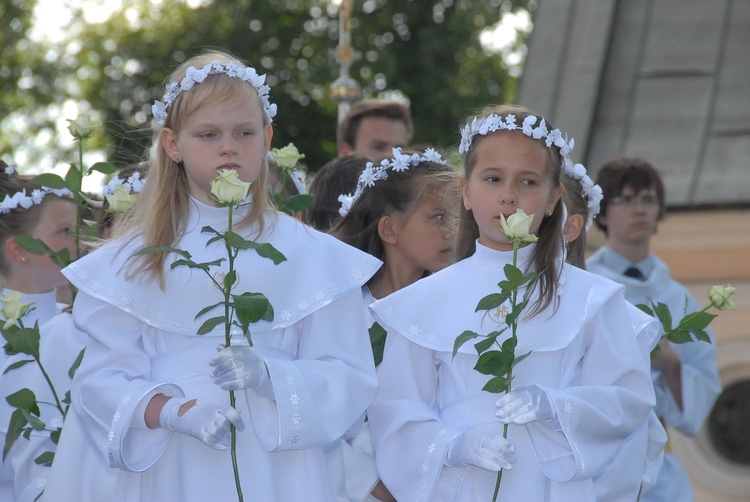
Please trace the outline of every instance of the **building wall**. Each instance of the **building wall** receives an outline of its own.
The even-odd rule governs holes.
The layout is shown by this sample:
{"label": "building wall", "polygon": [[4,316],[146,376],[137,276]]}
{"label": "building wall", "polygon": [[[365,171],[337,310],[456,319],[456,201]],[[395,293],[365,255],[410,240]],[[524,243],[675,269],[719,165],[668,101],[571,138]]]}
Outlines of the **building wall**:
{"label": "building wall", "polygon": [[[519,85],[517,102],[545,116],[555,126],[576,139],[572,160],[584,163],[595,179],[597,167],[615,155],[641,156],[654,164],[664,176],[669,212],[653,242],[653,250],[670,266],[675,278],[686,285],[699,301],[707,301],[706,294],[712,284],[729,283],[737,288],[737,310],[721,312],[712,325],[717,336],[717,362],[725,390],[720,407],[713,408],[714,425],[724,420],[727,426],[718,440],[710,433],[719,429],[707,425],[694,439],[670,432],[670,444],[689,472],[698,502],[729,502],[750,501],[750,405],[750,208],[750,50],[750,0],[538,0],[524,73]],[[717,447],[717,441],[728,439],[747,449],[743,453],[748,461],[731,459]],[[595,250],[605,239],[596,229],[589,234],[589,250]],[[729,392],[745,386],[740,394]]]}

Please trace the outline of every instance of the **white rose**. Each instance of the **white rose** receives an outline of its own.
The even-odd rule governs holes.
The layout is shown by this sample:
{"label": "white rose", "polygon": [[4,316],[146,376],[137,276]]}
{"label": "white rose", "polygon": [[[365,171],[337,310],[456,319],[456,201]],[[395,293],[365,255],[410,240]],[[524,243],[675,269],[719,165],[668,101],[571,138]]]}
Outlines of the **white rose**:
{"label": "white rose", "polygon": [[271,149],[272,158],[279,167],[289,169],[295,167],[299,160],[305,157],[304,154],[300,154],[295,145],[291,143],[280,149]]}
{"label": "white rose", "polygon": [[736,289],[730,285],[714,285],[709,291],[708,296],[713,306],[720,310],[735,310],[735,299]]}
{"label": "white rose", "polygon": [[244,200],[247,196],[251,183],[244,182],[240,180],[235,170],[225,170],[220,172],[218,176],[211,182],[211,192],[220,205],[224,205],[235,204]]}
{"label": "white rose", "polygon": [[68,128],[73,137],[80,140],[90,138],[97,126],[90,121],[88,117],[79,115],[75,120],[68,119],[69,124]]}
{"label": "white rose", "polygon": [[530,228],[534,218],[534,215],[527,215],[520,207],[515,213],[506,219],[501,213],[501,225],[503,234],[510,240],[518,239],[522,242],[534,242],[538,239],[535,235],[530,233]]}
{"label": "white rose", "polygon": [[135,203],[136,197],[128,192],[122,185],[118,184],[114,188],[113,193],[105,195],[106,198],[109,204],[109,211],[112,213],[125,213],[129,211]]}
{"label": "white rose", "polygon": [[10,291],[0,298],[0,303],[2,306],[0,309],[0,313],[6,320],[3,329],[7,329],[16,324],[18,320],[27,312],[29,306],[34,303],[23,304],[21,300],[21,293],[17,291]]}

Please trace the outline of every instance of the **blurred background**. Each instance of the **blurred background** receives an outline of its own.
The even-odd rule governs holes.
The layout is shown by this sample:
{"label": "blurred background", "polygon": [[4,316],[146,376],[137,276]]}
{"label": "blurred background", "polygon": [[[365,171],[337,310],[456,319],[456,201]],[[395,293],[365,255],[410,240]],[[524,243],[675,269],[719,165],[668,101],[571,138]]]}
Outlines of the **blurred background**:
{"label": "blurred background", "polygon": [[[586,164],[593,178],[602,162],[618,154],[645,157],[659,169],[666,182],[668,216],[660,225],[653,249],[704,305],[711,284],[730,283],[737,288],[737,310],[720,313],[713,326],[718,338],[717,355],[724,391],[700,435],[690,439],[672,431],[670,441],[691,476],[698,501],[733,502],[750,499],[750,253],[750,0],[735,0],[355,0],[0,0],[0,157],[17,162],[22,172],[65,171],[75,152],[67,121],[81,115],[102,126],[87,146],[85,164],[104,159],[121,167],[141,160],[151,141],[151,103],[163,94],[163,80],[182,61],[205,48],[226,48],[268,75],[272,101],[278,104],[274,141],[275,148],[293,142],[305,156],[306,167],[312,173],[336,155],[336,125],[340,103],[331,97],[331,85],[345,74],[354,85],[350,96],[395,98],[410,103],[415,123],[414,143],[455,151],[464,119],[491,104],[515,101],[544,115],[577,141],[572,160]],[[588,238],[591,251],[603,243],[603,236],[593,228]]]}

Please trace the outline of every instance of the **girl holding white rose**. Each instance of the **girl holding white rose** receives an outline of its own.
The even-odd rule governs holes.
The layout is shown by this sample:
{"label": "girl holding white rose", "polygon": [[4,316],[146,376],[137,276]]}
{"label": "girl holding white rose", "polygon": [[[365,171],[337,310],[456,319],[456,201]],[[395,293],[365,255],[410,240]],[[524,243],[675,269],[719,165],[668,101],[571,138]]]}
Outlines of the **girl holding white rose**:
{"label": "girl holding white rose", "polygon": [[[277,108],[270,103],[264,77],[226,53],[209,52],[186,61],[170,77],[165,96],[152,107],[159,126],[146,184],[133,210],[115,230],[114,239],[63,271],[80,290],[73,309],[74,320],[90,337],[87,353],[73,383],[73,411],[69,413],[43,500],[229,500],[237,497],[229,449],[232,425],[236,426],[236,459],[243,489],[254,500],[334,500],[344,490],[329,477],[322,447],[342,436],[374,399],[377,385],[361,304],[361,287],[380,265],[378,260],[277,212],[267,198],[267,157],[273,133],[271,122]],[[277,265],[251,249],[240,251],[232,262],[237,275],[231,287],[234,292],[260,292],[270,300],[273,315],[251,325],[252,347],[238,329],[225,348],[223,324],[200,335],[196,334],[205,318],[195,315],[222,300],[221,292],[203,270],[170,266],[181,257],[167,251],[137,256],[139,249],[166,246],[187,252],[196,263],[209,263],[222,284],[227,270],[222,242],[208,242],[211,234],[201,233],[207,225],[220,232],[228,229],[228,207],[217,207],[214,202],[245,201],[234,210],[234,233],[274,247],[286,258]],[[237,393],[235,407],[230,406],[228,389]]]}
{"label": "girl holding white rose", "polygon": [[[563,162],[574,142],[523,107],[499,106],[471,120],[463,130],[460,151],[464,156],[463,203],[457,241],[458,262],[371,305],[375,319],[389,331],[383,359],[378,371],[381,391],[368,412],[379,474],[397,500],[492,500],[500,469],[504,470],[497,500],[543,501],[596,500],[592,478],[640,423],[654,404],[653,389],[633,332],[620,286],[564,263],[562,188],[561,181]],[[538,236],[538,241],[524,245],[517,252],[520,269],[542,273],[518,322],[511,391],[498,395],[482,390],[491,378],[475,369],[479,347],[464,343],[453,356],[456,338],[469,329],[485,337],[504,328],[508,301],[491,310],[480,310],[476,302],[498,290],[498,283],[505,280],[504,267],[512,262],[514,251],[508,232],[514,237]],[[509,331],[502,331],[498,343],[511,336]],[[509,220],[505,232],[501,229],[502,218]],[[507,438],[503,435],[503,425],[508,423]],[[524,220],[519,210],[533,216]]]}

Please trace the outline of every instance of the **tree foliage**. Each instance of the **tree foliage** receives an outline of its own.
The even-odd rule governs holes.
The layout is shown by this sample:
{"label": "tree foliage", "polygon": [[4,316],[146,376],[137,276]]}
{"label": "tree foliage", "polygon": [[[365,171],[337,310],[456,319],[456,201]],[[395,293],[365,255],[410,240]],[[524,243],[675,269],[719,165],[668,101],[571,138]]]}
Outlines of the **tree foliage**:
{"label": "tree foliage", "polygon": [[[272,101],[278,104],[274,144],[280,147],[292,141],[305,156],[310,169],[315,170],[336,155],[337,104],[330,99],[327,86],[339,75],[334,55],[338,39],[338,14],[336,5],[327,0],[193,0],[173,1],[133,0],[103,23],[84,23],[85,12],[77,12],[67,30],[70,39],[55,47],[34,47],[26,38],[33,0],[0,0],[2,19],[11,19],[11,30],[1,33],[3,61],[0,70],[3,117],[12,112],[25,118],[31,131],[54,127],[47,112],[67,99],[75,101],[81,111],[106,124],[105,134],[95,139],[113,163],[120,165],[140,161],[151,141],[150,104],[163,93],[163,81],[179,63],[205,48],[220,48],[230,51],[268,75]],[[415,143],[451,147],[458,143],[458,127],[466,117],[484,106],[512,100],[515,86],[500,55],[482,50],[478,33],[498,22],[504,12],[527,7],[528,1],[412,0],[403,1],[369,0],[354,2],[352,45],[359,56],[352,66],[351,75],[361,85],[364,97],[397,90],[410,101],[415,121]],[[9,150],[18,120],[4,123],[0,149]],[[30,90],[17,87],[23,78]]]}

